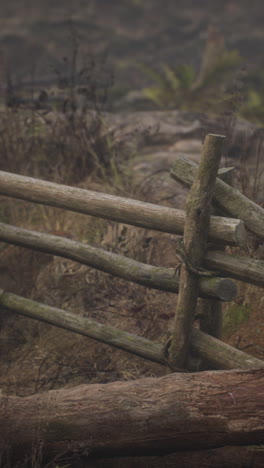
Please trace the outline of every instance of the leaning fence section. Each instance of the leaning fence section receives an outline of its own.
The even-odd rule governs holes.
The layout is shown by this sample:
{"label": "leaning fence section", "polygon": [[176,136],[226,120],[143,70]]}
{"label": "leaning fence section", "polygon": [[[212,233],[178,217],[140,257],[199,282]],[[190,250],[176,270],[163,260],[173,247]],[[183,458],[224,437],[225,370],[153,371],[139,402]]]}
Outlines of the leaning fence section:
{"label": "leaning fence section", "polygon": [[[236,279],[264,287],[264,262],[246,257],[228,255],[225,251],[225,245],[240,246],[246,244],[248,232],[264,239],[264,210],[223,181],[223,175],[230,170],[218,170],[222,149],[223,137],[218,135],[207,135],[199,168],[179,155],[171,171],[171,177],[191,188],[184,211],[106,194],[66,186],[0,171],[0,194],[37,203],[61,208],[136,226],[184,236],[175,243],[175,254],[182,262],[176,274],[174,268],[162,268],[142,263],[114,253],[69,239],[0,223],[0,241],[67,258],[147,287],[172,292],[178,294],[173,330],[166,344],[161,344],[85,318],[23,298],[5,291],[0,290],[0,305],[9,310],[94,339],[166,366],[172,370],[187,369],[190,365],[192,355],[197,356],[217,369],[264,367],[264,362],[221,342],[221,302],[233,300],[236,295]],[[201,330],[192,327],[198,297],[200,298],[199,313],[201,317]],[[218,213],[220,209],[225,216],[211,216],[211,201]],[[208,240],[214,249],[207,250]]]}

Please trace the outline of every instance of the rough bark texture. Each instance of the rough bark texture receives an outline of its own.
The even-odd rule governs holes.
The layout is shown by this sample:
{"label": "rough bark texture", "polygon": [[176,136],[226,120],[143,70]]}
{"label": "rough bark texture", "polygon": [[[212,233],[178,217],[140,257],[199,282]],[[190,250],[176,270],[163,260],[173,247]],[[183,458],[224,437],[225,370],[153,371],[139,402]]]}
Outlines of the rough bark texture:
{"label": "rough bark texture", "polygon": [[[15,227],[0,222],[0,240],[21,246],[70,259],[124,279],[152,288],[177,293],[179,288],[179,281],[175,273],[175,269],[162,268],[142,263],[108,251],[65,238],[61,237]],[[221,300],[228,301],[233,300],[237,293],[237,289],[235,284],[232,280],[214,277],[205,279],[199,282],[199,294],[208,297],[216,297]]]}
{"label": "rough bark texture", "polygon": [[[0,171],[0,194],[47,205],[62,208],[73,211],[145,228],[176,234],[182,234],[184,229],[185,217],[184,211],[130,199],[53,183],[6,172]],[[243,223],[238,220],[225,218],[213,217],[210,224],[209,236],[216,240],[229,244],[240,244],[244,243],[246,239],[246,235]]]}
{"label": "rough bark texture", "polygon": [[32,441],[43,440],[45,453],[63,450],[74,450],[92,455],[151,454],[239,445],[264,444],[264,370],[250,370],[252,371],[212,372],[189,374],[173,374],[157,379],[151,378],[127,382],[118,382],[102,385],[84,385],[69,389],[56,390],[23,398],[12,396],[1,396],[0,417],[0,425],[6,429],[1,434],[2,451],[8,445],[14,453],[31,448]]}
{"label": "rough bark texture", "polygon": [[[208,234],[208,230],[210,222],[211,201],[216,177],[222,153],[224,136],[212,135],[207,135],[204,145],[204,148],[197,175],[192,186],[186,202],[186,219],[183,239],[187,257],[189,262],[197,269],[201,267],[206,250]],[[192,322],[194,316],[198,295],[198,282],[199,276],[192,273],[189,269],[187,265],[183,263],[181,267],[179,293],[174,325],[172,333],[171,344],[169,350],[169,357],[171,366],[184,367],[187,359]]]}

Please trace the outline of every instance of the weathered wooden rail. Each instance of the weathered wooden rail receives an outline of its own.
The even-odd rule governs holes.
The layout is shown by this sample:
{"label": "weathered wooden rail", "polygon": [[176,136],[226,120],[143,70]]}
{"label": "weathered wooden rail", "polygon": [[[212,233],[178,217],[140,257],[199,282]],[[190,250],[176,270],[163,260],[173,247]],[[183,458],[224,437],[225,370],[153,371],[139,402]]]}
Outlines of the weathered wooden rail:
{"label": "weathered wooden rail", "polygon": [[[32,449],[32,441],[37,435],[45,445],[45,454],[57,455],[58,445],[64,453],[71,451],[75,454],[84,450],[93,455],[157,453],[162,454],[191,447],[201,450],[240,444],[253,446],[263,443],[264,432],[263,415],[263,382],[264,362],[221,341],[221,301],[230,301],[236,296],[236,286],[232,278],[264,287],[264,262],[246,257],[228,255],[224,250],[225,245],[243,245],[247,239],[247,229],[259,237],[264,238],[264,210],[216,177],[221,154],[223,137],[209,134],[206,139],[199,169],[179,156],[171,173],[172,177],[191,187],[186,206],[186,212],[137,201],[65,186],[0,171],[0,194],[37,203],[44,204],[150,229],[183,235],[183,242],[175,244],[175,253],[181,257],[180,271],[176,274],[175,269],[147,265],[114,253],[69,239],[0,223],[0,241],[67,258],[147,287],[179,294],[173,329],[166,344],[155,342],[75,314],[15,295],[0,289],[0,307],[25,316],[90,338],[160,364],[173,372],[195,370],[198,359],[214,369],[237,370],[232,372],[179,373],[156,379],[142,379],[131,382],[116,382],[106,385],[78,386],[74,389],[64,389],[24,398],[0,396],[0,425],[5,427],[4,434],[0,434],[0,452],[11,446],[16,455]],[[211,201],[231,216],[242,219],[210,216]],[[202,316],[199,329],[192,326],[199,296],[201,305],[198,311]],[[213,250],[207,250],[207,239],[213,243]]]}
{"label": "weathered wooden rail", "polygon": [[[30,318],[59,327],[96,340],[166,366],[168,366],[168,362],[164,345],[146,339],[118,329],[108,325],[104,325],[88,318],[84,318],[60,309],[42,304],[32,300],[24,298],[20,296],[0,290],[0,305],[7,309]],[[262,361],[235,348],[202,332],[198,329],[193,328],[191,338],[191,351],[202,358],[211,361],[216,369],[227,369],[242,368],[246,369],[259,368],[264,366]]]}
{"label": "weathered wooden rail", "polygon": [[[195,293],[190,304],[184,303],[190,299],[189,288],[183,302],[179,327],[179,310],[176,314],[173,338],[165,346],[89,320],[80,318],[61,310],[53,309],[41,304],[2,291],[0,297],[0,305],[13,311],[96,339],[175,369],[188,367],[188,359],[189,351],[204,359],[217,369],[264,367],[263,362],[231,347],[197,329],[192,329],[192,321],[197,297],[212,299],[219,301],[231,301],[236,296],[236,285],[231,278],[262,286],[264,285],[264,262],[244,257],[227,255],[223,250],[206,251],[206,231],[214,246],[243,245],[247,239],[246,228],[259,233],[264,231],[264,217],[262,209],[223,182],[216,179],[216,187],[221,183],[224,188],[221,193],[217,193],[217,203],[223,207],[228,206],[228,215],[238,216],[238,204],[242,202],[251,208],[243,211],[243,220],[210,215],[209,204],[214,191],[214,183],[221,154],[222,137],[210,135],[205,143],[203,160],[197,177],[197,168],[180,157],[176,160],[171,176],[190,186],[195,176],[198,192],[192,194],[197,205],[193,212],[187,209],[187,219],[184,211],[101,193],[66,186],[0,171],[0,195],[7,196],[61,208],[136,226],[184,236],[185,248],[188,235],[191,248],[183,262],[180,275],[176,274],[174,268],[162,268],[141,263],[123,256],[69,239],[0,223],[0,240],[5,242],[67,258],[147,287],[177,293],[184,290],[189,282]],[[184,356],[181,360],[176,355],[171,359],[172,346],[176,350],[180,349],[179,341],[183,339]],[[210,269],[199,276],[189,269],[187,259],[195,270]],[[205,225],[201,226],[202,201],[205,201]],[[192,251],[199,252],[199,263],[192,257]],[[214,160],[214,176],[210,171]],[[232,203],[226,193],[232,193]],[[252,224],[253,217],[258,217],[257,221]],[[205,246],[200,252],[200,242]],[[214,159],[218,152],[218,162]]]}
{"label": "weathered wooden rail", "polygon": [[[215,205],[229,215],[243,220],[247,229],[262,239],[264,238],[264,209],[262,208],[242,194],[237,190],[226,183],[224,181],[217,178],[213,195],[213,201]],[[178,156],[178,157],[171,171],[171,177],[176,180],[179,181],[187,187],[191,187],[197,173],[198,167],[194,162],[190,161],[184,156]]]}
{"label": "weathered wooden rail", "polygon": [[[0,194],[20,199],[73,211],[118,222],[124,223],[148,229],[161,231],[173,234],[183,234],[184,226],[186,216],[184,211],[165,207],[140,201],[92,191],[72,187],[0,171]],[[244,243],[246,239],[246,234],[243,222],[237,219],[233,219],[220,217],[212,217],[209,230],[209,239],[227,244],[236,245],[240,245]]]}
{"label": "weathered wooden rail", "polygon": [[[170,292],[178,292],[179,284],[179,280],[173,268],[165,268],[157,267],[139,262],[117,254],[79,242],[57,236],[24,229],[0,223],[0,240],[17,245],[70,259],[97,269],[153,289],[158,289]],[[226,301],[232,300],[236,295],[236,286],[230,279],[214,277],[200,278],[199,285],[200,295],[203,297],[214,297]]]}

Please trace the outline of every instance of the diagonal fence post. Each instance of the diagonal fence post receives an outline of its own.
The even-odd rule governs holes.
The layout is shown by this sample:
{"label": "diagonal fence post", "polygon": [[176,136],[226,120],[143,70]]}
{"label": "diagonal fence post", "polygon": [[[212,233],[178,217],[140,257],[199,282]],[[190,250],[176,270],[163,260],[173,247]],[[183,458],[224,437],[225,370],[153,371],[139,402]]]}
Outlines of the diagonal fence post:
{"label": "diagonal fence post", "polygon": [[206,136],[201,160],[197,174],[186,201],[186,218],[182,248],[185,254],[183,257],[180,274],[180,282],[178,300],[170,344],[168,349],[170,368],[182,368],[186,367],[192,327],[193,318],[196,307],[198,295],[198,284],[200,275],[206,273],[201,268],[207,245],[208,232],[210,220],[211,203],[218,169],[220,162],[225,136],[210,134]]}

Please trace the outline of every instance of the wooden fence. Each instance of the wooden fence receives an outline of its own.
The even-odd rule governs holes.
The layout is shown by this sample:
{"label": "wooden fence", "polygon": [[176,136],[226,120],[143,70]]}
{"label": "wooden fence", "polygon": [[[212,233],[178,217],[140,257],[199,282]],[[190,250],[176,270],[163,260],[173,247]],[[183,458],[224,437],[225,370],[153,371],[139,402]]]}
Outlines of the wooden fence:
{"label": "wooden fence", "polygon": [[[224,369],[264,367],[264,362],[221,342],[221,301],[232,301],[236,295],[235,279],[260,286],[264,286],[264,262],[246,257],[229,255],[223,250],[226,245],[241,246],[246,243],[249,233],[264,239],[264,210],[219,178],[227,171],[218,170],[224,137],[216,135],[208,135],[205,142],[201,162],[199,167],[179,155],[171,171],[171,177],[191,188],[186,205],[186,212],[153,204],[53,183],[0,171],[0,194],[37,203],[61,208],[136,226],[183,236],[183,241],[175,244],[175,257],[180,256],[182,262],[179,275],[173,268],[161,268],[146,264],[69,239],[16,227],[0,222],[0,240],[9,243],[70,259],[147,287],[179,294],[173,331],[165,345],[78,316],[1,290],[0,295],[0,305],[12,311],[92,338],[169,367],[173,370],[188,368],[191,353],[207,361],[213,368]],[[201,329],[192,328],[192,322],[198,296],[207,300],[203,302],[200,311],[207,319]],[[227,216],[210,216],[211,201]],[[207,251],[207,240],[216,247]],[[208,313],[208,298],[212,307]]]}

